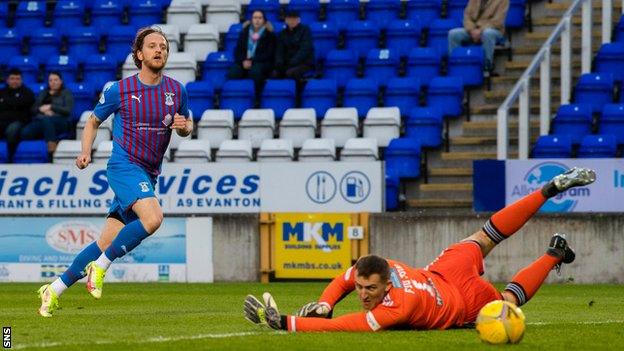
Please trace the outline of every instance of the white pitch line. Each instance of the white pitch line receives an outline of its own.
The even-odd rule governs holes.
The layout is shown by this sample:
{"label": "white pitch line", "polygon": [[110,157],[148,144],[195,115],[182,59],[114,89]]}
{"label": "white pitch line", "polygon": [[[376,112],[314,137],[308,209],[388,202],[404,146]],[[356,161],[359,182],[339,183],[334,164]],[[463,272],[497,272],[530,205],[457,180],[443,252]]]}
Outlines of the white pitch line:
{"label": "white pitch line", "polygon": [[[261,332],[240,332],[236,333],[227,333],[207,334],[203,334],[184,336],[172,336],[174,337],[163,336],[151,337],[146,339],[133,341],[127,343],[163,343],[177,341],[188,340],[215,339],[252,336],[266,334],[270,335],[279,334],[287,334],[283,332],[263,333]],[[38,347],[40,348],[65,346],[98,345],[103,345],[121,343],[126,343],[126,342],[118,340],[98,340],[91,342],[72,343],[50,342],[46,342],[30,344],[18,345],[13,346],[14,349],[22,349]]]}
{"label": "white pitch line", "polygon": [[[175,341],[209,339],[215,339],[263,335],[287,334],[287,332],[281,332],[277,331],[272,333],[260,332],[247,332],[229,333],[203,334],[184,336],[176,336],[172,337],[162,336],[153,337],[142,340],[127,342],[116,340],[104,340],[82,343],[44,342],[40,343],[18,345],[14,345],[12,349],[22,349],[38,347],[40,348],[64,346],[97,345],[103,345],[121,343],[162,343]],[[595,325],[620,324],[624,323],[624,320],[606,320],[604,321],[565,322],[530,322],[525,324],[530,325],[539,326],[548,325],[572,324],[577,325]]]}

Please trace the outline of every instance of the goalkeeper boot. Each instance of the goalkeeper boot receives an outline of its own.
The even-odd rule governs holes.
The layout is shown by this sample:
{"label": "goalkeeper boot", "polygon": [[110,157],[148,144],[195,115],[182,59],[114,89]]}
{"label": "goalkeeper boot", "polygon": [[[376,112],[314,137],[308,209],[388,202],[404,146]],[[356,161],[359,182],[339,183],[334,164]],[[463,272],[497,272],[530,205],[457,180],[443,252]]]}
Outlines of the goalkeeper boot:
{"label": "goalkeeper boot", "polygon": [[41,316],[46,317],[51,317],[54,310],[58,309],[59,305],[58,300],[58,296],[55,291],[51,288],[50,284],[42,285],[38,290],[38,294],[41,300],[41,305],[38,311]]}
{"label": "goalkeeper boot", "polygon": [[562,263],[568,264],[573,262],[575,259],[575,253],[572,248],[570,248],[564,234],[556,233],[551,239],[547,252],[550,255],[561,259],[561,262],[556,265],[555,268],[557,271],[557,273],[560,273]]}
{"label": "goalkeeper boot", "polygon": [[106,272],[106,270],[98,266],[95,261],[91,261],[86,267],[87,278],[86,289],[94,298],[99,299],[101,298],[103,286],[103,282]]}
{"label": "goalkeeper boot", "polygon": [[563,173],[554,177],[551,181],[543,187],[542,192],[546,197],[551,197],[563,192],[573,187],[589,185],[596,180],[596,175],[594,170],[587,168],[580,168],[574,167]]}

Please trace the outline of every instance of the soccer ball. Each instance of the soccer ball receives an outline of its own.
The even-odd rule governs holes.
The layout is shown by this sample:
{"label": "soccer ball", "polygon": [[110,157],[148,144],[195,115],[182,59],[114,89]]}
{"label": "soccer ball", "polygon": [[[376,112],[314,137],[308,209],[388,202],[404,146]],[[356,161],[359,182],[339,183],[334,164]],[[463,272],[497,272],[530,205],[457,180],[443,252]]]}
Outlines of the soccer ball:
{"label": "soccer ball", "polygon": [[480,339],[484,342],[491,344],[519,343],[522,339],[525,329],[525,317],[521,309],[512,303],[507,301],[498,300],[489,303],[482,308],[479,313],[476,322],[476,329],[479,334]]}

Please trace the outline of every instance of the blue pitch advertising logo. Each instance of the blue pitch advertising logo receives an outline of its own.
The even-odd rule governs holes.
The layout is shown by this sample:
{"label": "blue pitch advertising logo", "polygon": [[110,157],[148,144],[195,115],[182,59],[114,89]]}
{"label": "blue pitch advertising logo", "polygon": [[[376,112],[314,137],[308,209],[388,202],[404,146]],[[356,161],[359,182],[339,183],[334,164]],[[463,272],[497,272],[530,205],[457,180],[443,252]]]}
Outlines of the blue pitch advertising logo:
{"label": "blue pitch advertising logo", "polygon": [[[512,190],[512,197],[522,197],[540,189],[554,177],[563,173],[571,167],[560,162],[544,162],[538,164],[533,167],[525,174],[523,183],[515,185]],[[570,212],[574,210],[580,198],[590,196],[590,189],[583,187],[572,188],[550,199],[541,207],[540,212]]]}

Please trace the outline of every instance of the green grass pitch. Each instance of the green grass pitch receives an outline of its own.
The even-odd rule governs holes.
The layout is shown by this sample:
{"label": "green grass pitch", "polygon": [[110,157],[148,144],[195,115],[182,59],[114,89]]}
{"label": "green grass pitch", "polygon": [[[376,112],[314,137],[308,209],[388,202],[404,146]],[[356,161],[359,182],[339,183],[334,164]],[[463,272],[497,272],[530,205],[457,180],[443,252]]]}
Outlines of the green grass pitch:
{"label": "green grass pitch", "polygon": [[[13,349],[45,348],[55,350],[183,350],[207,349],[242,350],[397,350],[401,349],[438,350],[494,350],[502,347],[482,344],[474,330],[468,329],[441,331],[389,331],[374,333],[280,333],[253,325],[242,317],[242,302],[245,294],[252,293],[259,297],[265,290],[272,292],[282,313],[293,313],[301,305],[317,298],[324,287],[323,283],[273,283],[266,285],[253,283],[181,284],[106,284],[102,300],[92,300],[81,283],[70,289],[61,297],[61,307],[52,318],[44,319],[36,313],[39,302],[35,292],[39,284],[0,284],[0,321],[3,326],[12,326]],[[501,346],[515,350],[624,350],[624,285],[547,285],[542,288],[535,298],[522,308],[527,318],[527,330],[523,341],[518,345]],[[359,309],[356,298],[353,293],[335,309],[337,315]]]}

